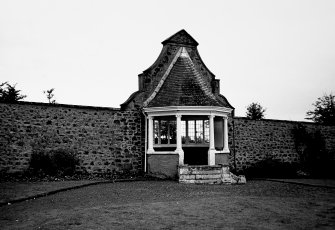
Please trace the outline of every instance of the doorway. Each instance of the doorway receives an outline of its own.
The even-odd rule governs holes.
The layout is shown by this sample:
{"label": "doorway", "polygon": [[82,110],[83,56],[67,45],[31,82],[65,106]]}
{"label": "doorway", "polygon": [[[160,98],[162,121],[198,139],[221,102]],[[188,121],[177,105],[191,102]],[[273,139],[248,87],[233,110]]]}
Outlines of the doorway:
{"label": "doorway", "polygon": [[208,147],[183,147],[184,155],[184,164],[193,165],[208,165]]}

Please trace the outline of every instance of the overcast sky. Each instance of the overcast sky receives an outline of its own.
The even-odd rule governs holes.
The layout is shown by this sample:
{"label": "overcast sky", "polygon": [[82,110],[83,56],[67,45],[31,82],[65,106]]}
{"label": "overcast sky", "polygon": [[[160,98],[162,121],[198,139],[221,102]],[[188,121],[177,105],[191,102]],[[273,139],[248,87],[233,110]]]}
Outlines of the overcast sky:
{"label": "overcast sky", "polygon": [[0,0],[0,82],[17,83],[17,88],[27,95],[26,101],[47,102],[44,90],[55,88],[55,98],[58,103],[110,107],[118,107],[138,88],[137,75],[150,66],[157,58],[162,48],[161,42],[183,28],[199,42],[198,50],[207,67],[221,80],[221,92],[236,109],[236,116],[244,116],[248,105],[253,102],[258,102],[267,109],[265,118],[289,120],[304,120],[306,112],[313,108],[312,104],[318,97],[335,92],[335,0],[297,0],[219,1],[173,0],[166,1],[128,0],[119,1],[59,0]]}

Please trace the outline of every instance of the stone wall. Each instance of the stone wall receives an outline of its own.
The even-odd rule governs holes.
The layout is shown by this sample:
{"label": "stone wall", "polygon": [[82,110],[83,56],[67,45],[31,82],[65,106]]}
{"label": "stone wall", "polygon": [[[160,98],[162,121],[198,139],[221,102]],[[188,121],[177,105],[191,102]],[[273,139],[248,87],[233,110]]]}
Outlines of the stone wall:
{"label": "stone wall", "polygon": [[72,150],[77,153],[80,160],[80,166],[78,169],[89,173],[136,172],[143,172],[144,144],[144,140],[142,132],[142,128],[143,124],[140,111],[121,111],[118,109],[51,104],[22,102],[18,104],[4,104],[0,103],[0,172],[21,172],[28,168],[30,157],[32,152],[42,150],[48,150],[60,148]]}
{"label": "stone wall", "polygon": [[[80,165],[78,169],[89,173],[134,172],[144,172],[144,120],[140,111],[123,111],[118,109],[51,104],[22,102],[17,104],[0,104],[0,172],[21,172],[28,168],[31,153],[35,151],[57,149],[57,148],[68,149],[76,152],[80,160]],[[319,130],[325,141],[326,149],[335,156],[335,127],[318,125],[313,123],[272,120],[264,120],[258,121],[235,117],[233,123],[230,118],[229,129],[230,163],[232,167],[237,166],[237,170],[243,170],[268,157],[291,163],[300,160],[296,148],[292,130],[300,124],[306,127],[307,131],[312,133]],[[177,160],[173,159],[165,168],[169,171],[172,163]],[[157,162],[156,156],[147,161]],[[177,169],[173,167],[174,175]]]}
{"label": "stone wall", "polygon": [[[274,120],[260,120],[258,121],[245,118],[235,117],[234,122],[230,121],[229,126],[229,143],[231,154],[230,162],[232,167],[236,163],[237,170],[243,170],[268,157],[279,160],[283,162],[293,163],[299,161],[299,155],[296,149],[293,133],[292,130],[300,124],[304,126],[308,132],[313,133],[319,131],[324,139],[327,151],[331,153],[335,157],[335,126],[330,126],[318,125],[314,123]],[[234,154],[235,156],[235,162],[234,159]]]}

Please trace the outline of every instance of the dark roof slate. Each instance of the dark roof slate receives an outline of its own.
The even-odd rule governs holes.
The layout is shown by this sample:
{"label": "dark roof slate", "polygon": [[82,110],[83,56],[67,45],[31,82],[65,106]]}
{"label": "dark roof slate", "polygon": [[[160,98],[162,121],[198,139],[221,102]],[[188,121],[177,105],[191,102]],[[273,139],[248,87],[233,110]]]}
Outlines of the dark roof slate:
{"label": "dark roof slate", "polygon": [[219,106],[230,107],[222,100],[218,98],[211,92],[211,88],[208,88],[203,78],[196,69],[189,56],[185,56],[181,55],[178,58],[164,82],[162,86],[159,90],[156,95],[149,103],[146,107],[154,107],[177,106]]}
{"label": "dark roof slate", "polygon": [[198,42],[189,34],[183,29],[168,38],[161,43],[164,45],[168,43],[171,43],[184,45],[193,46],[198,46]]}

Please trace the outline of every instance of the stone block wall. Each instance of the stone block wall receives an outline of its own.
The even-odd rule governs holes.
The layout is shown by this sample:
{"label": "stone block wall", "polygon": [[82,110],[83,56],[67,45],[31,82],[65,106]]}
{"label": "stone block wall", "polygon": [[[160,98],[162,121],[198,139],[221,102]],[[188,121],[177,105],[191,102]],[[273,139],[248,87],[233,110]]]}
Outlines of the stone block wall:
{"label": "stone block wall", "polygon": [[[229,132],[230,160],[232,168],[236,162],[237,170],[243,170],[268,157],[279,160],[283,162],[293,163],[299,161],[299,155],[296,149],[295,142],[292,130],[300,124],[306,127],[306,130],[311,133],[318,131],[320,132],[325,141],[326,150],[335,156],[335,127],[331,126],[319,125],[314,123],[276,120],[251,120],[246,118],[236,117],[234,119],[229,122]],[[235,155],[235,163],[234,161],[234,154]]]}
{"label": "stone block wall", "polygon": [[[0,103],[0,172],[21,172],[28,168],[31,154],[35,151],[46,151],[59,148],[66,149],[76,152],[80,160],[79,170],[90,173],[135,172],[143,172],[144,170],[145,134],[144,121],[141,112],[135,110],[123,111],[119,109],[52,104],[22,102],[17,104],[6,104]],[[230,164],[232,168],[236,165],[237,170],[243,170],[268,157],[291,163],[299,162],[299,155],[296,149],[292,130],[300,124],[306,127],[307,131],[311,133],[319,131],[324,139],[326,150],[335,156],[335,127],[319,125],[313,123],[273,120],[263,120],[257,121],[236,117],[229,120],[229,134]],[[174,157],[170,159],[157,159],[161,156],[148,157],[148,163],[165,164],[161,168],[169,171],[171,175],[177,175],[177,168],[170,165],[175,165],[178,159]]]}
{"label": "stone block wall", "polygon": [[80,166],[78,170],[85,171],[89,173],[136,172],[143,172],[144,146],[144,136],[142,132],[143,121],[141,113],[137,111],[122,111],[118,109],[94,107],[75,106],[67,105],[23,102],[18,104],[4,104],[0,103],[0,172],[21,172],[28,168],[31,154],[35,151],[56,149],[59,148],[72,150],[76,153],[80,160]]}

